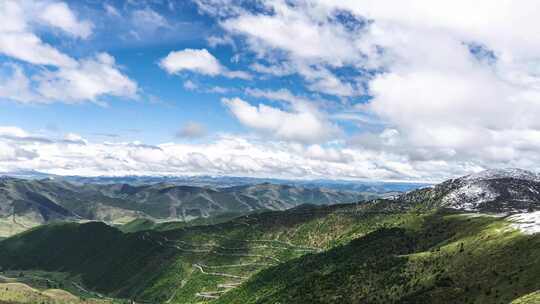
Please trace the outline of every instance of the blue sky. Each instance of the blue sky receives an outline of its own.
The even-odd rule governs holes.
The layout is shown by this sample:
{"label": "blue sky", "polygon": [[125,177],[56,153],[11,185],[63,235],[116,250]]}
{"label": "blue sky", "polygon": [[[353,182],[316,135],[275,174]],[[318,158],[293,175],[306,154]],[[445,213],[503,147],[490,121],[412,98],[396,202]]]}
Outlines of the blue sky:
{"label": "blue sky", "polygon": [[[78,133],[86,138],[99,140],[102,134],[115,135],[127,140],[139,140],[152,144],[179,140],[175,135],[183,124],[194,121],[204,124],[210,134],[224,132],[243,132],[242,127],[222,104],[221,97],[245,96],[243,91],[248,88],[267,90],[277,90],[285,88],[293,93],[309,96],[318,93],[306,91],[301,84],[301,80],[293,75],[271,79],[229,79],[225,77],[208,77],[187,71],[178,75],[166,74],[158,62],[172,51],[187,49],[208,49],[223,65],[232,70],[248,71],[254,55],[229,45],[209,46],[209,37],[222,37],[224,33],[212,18],[200,12],[196,3],[187,1],[139,2],[112,1],[104,4],[92,1],[67,2],[80,19],[91,21],[94,26],[91,36],[87,39],[68,39],[55,31],[51,32],[45,31],[39,36],[42,40],[74,58],[84,58],[104,51],[114,58],[121,72],[138,84],[138,98],[130,99],[104,94],[91,101],[68,106],[60,99],[46,105],[23,105],[6,101],[0,117],[6,125],[15,125],[36,133],[44,129]],[[135,14],[141,11],[154,15],[137,27]],[[188,81],[197,85],[198,89],[186,89],[184,85]],[[10,58],[4,57],[2,61],[11,62]],[[238,62],[234,62],[234,55],[239,57]],[[324,96],[334,101],[334,96]],[[223,92],[218,89],[225,89],[232,92]],[[34,67],[29,67],[30,74]],[[251,96],[249,100],[257,100]]]}
{"label": "blue sky", "polygon": [[109,1],[7,0],[0,4],[0,66],[0,171],[37,170],[61,174],[104,175],[135,174],[205,174],[300,178],[377,179],[389,180],[435,180],[495,167],[537,168],[540,131],[536,114],[540,114],[540,70],[538,34],[534,31],[538,4],[528,0],[514,6],[485,0],[472,7],[464,1],[440,4],[419,0],[405,1],[397,6],[378,1],[313,1],[153,0]]}

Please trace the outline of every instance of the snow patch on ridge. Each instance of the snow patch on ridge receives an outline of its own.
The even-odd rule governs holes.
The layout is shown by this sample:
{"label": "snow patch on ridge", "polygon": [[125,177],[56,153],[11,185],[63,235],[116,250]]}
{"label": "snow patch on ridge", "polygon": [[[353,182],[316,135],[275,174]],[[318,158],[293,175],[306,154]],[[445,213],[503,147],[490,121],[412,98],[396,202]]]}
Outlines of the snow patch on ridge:
{"label": "snow patch on ridge", "polygon": [[479,204],[486,202],[494,201],[499,195],[499,194],[491,190],[489,186],[482,183],[470,183],[462,186],[452,191],[446,196],[443,199],[443,206],[449,206],[447,207],[468,211],[472,211],[476,210]]}
{"label": "snow patch on ridge", "polygon": [[526,234],[531,234],[540,233],[540,211],[535,211],[535,212],[516,214],[508,217],[508,221],[512,222],[511,226],[521,231]]}
{"label": "snow patch on ridge", "polygon": [[471,174],[461,178],[461,180],[466,181],[473,181],[494,179],[498,179],[509,178],[526,180],[535,181],[540,181],[540,175],[536,173],[529,171],[521,169],[515,168],[509,168],[505,169],[496,169],[486,170],[475,174]]}

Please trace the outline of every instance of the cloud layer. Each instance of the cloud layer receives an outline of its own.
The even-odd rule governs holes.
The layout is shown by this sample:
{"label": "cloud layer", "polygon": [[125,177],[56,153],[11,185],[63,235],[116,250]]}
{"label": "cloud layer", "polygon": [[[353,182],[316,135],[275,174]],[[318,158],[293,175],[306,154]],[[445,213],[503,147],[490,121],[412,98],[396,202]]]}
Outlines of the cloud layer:
{"label": "cloud layer", "polygon": [[[157,75],[181,80],[174,89],[187,94],[175,96],[173,89],[162,87],[172,97],[212,96],[213,100],[205,99],[204,106],[219,108],[211,115],[224,115],[218,125],[227,127],[217,135],[207,131],[216,129],[212,121],[189,117],[178,130],[169,130],[172,140],[185,143],[164,143],[151,146],[138,142],[93,142],[74,134],[51,138],[13,127],[0,128],[0,165],[6,170],[21,168],[88,174],[145,173],[173,174],[198,173],[307,177],[425,179],[453,176],[492,167],[518,167],[540,170],[540,37],[537,1],[525,0],[516,3],[481,0],[473,2],[462,0],[440,3],[424,0],[395,1],[377,0],[270,0],[254,3],[231,0],[192,0],[211,27],[212,34],[194,44],[190,41],[171,45],[157,58],[149,60]],[[65,2],[53,0],[0,0],[0,99],[27,104],[62,102],[67,103],[102,102],[109,97],[137,100],[143,92],[129,67],[106,51],[80,55],[67,49],[71,43],[90,43],[101,25]],[[181,23],[171,19],[148,2],[138,6],[99,6],[107,17],[125,25],[128,40],[155,39],[160,31],[177,31]],[[181,106],[199,107],[204,103],[186,104],[178,97]]]}
{"label": "cloud layer", "polygon": [[157,175],[206,174],[266,177],[301,178],[389,179],[401,179],[405,177],[417,179],[432,178],[431,170],[437,169],[442,177],[462,168],[450,168],[442,164],[433,164],[424,171],[419,171],[412,167],[402,163],[399,156],[351,148],[327,147],[315,144],[307,145],[281,141],[249,139],[239,136],[224,134],[206,143],[166,143],[158,145],[146,145],[139,142],[91,142],[76,134],[68,134],[62,137],[49,137],[31,133],[16,127],[0,127],[0,172],[29,169],[59,174],[100,175]]}
{"label": "cloud layer", "polygon": [[[255,71],[276,76],[294,73],[303,78],[307,89],[333,96],[354,98],[355,94],[366,94],[371,98],[347,108],[345,113],[335,113],[335,118],[369,117],[371,121],[356,121],[361,131],[349,138],[348,143],[362,149],[400,155],[404,163],[418,169],[436,162],[458,167],[464,163],[479,167],[516,166],[539,169],[534,154],[540,147],[537,143],[540,126],[536,118],[540,113],[540,69],[540,45],[536,28],[540,25],[533,13],[539,7],[535,1],[525,1],[517,5],[503,4],[490,1],[455,1],[439,5],[423,0],[402,1],[398,4],[371,0],[349,1],[265,1],[260,9],[254,10],[230,1],[197,0],[202,11],[218,18],[224,31],[243,42],[261,61],[251,64]],[[244,110],[233,112],[240,121],[255,128],[270,128],[262,123],[250,122],[249,117],[257,117],[257,122],[278,116],[271,108],[261,106],[257,108],[236,102],[236,108]],[[377,127],[373,128],[372,119],[376,119]],[[219,2],[222,6],[209,7]],[[348,73],[337,72],[345,68]]]}

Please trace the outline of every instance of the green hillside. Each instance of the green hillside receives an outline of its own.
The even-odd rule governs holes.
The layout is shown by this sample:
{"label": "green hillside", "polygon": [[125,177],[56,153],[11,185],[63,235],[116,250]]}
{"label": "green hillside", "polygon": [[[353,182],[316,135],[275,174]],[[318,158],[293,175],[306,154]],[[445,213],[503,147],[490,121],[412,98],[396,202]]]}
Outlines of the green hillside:
{"label": "green hillside", "polygon": [[421,203],[402,205],[387,200],[379,200],[374,203],[325,206],[304,205],[285,211],[268,211],[226,219],[188,224],[184,222],[157,223],[146,220],[137,220],[117,229],[98,222],[79,224],[68,223],[45,225],[0,242],[0,267],[12,274],[22,270],[24,275],[57,277],[64,282],[76,282],[85,288],[111,297],[158,303],[426,303],[532,303],[540,286],[540,236],[526,235],[510,226],[505,218],[440,209],[428,209]]}
{"label": "green hillside", "polygon": [[283,210],[307,203],[319,205],[345,203],[376,198],[380,195],[376,193],[342,191],[323,188],[313,188],[265,183],[256,185],[247,185],[221,188],[189,186],[163,183],[143,185],[115,184],[75,184],[55,179],[29,180],[6,177],[0,177],[0,237],[7,237],[39,225],[59,221],[71,221],[75,222],[92,220],[101,221],[115,225],[121,225],[137,219],[144,218],[159,222],[172,221],[194,222],[188,225],[213,223],[208,218],[225,220],[243,214],[267,210]]}
{"label": "green hillside", "polygon": [[[174,227],[172,223],[157,224],[154,230],[123,233],[118,229],[96,222],[84,224],[66,223],[45,225],[0,242],[0,267],[9,270],[37,270],[66,273],[67,279],[80,280],[85,287],[110,296],[160,302],[170,299],[180,303],[196,303],[205,299],[213,292],[221,292],[237,286],[258,271],[310,252],[317,252],[339,241],[352,238],[362,225],[349,225],[354,222],[351,214],[356,207],[352,205],[327,207],[302,207],[283,212],[267,212],[239,217],[233,220],[213,225],[186,226]],[[138,221],[143,224],[148,222]]]}
{"label": "green hillside", "polygon": [[63,290],[57,289],[38,290],[22,283],[0,283],[0,304],[64,304],[114,304],[114,301],[99,299],[95,299],[81,298]]}
{"label": "green hillside", "polygon": [[42,270],[52,272],[63,272],[68,273],[76,280],[80,279],[87,288],[113,295],[123,296],[133,294],[154,278],[156,273],[163,269],[167,268],[173,251],[139,235],[127,235],[114,228],[98,222],[93,222],[85,224],[64,223],[45,225],[0,242],[0,266],[6,270]]}
{"label": "green hillside", "polygon": [[486,216],[475,217],[446,211],[439,211],[432,214],[418,215],[418,221],[405,222],[379,229],[347,244],[322,253],[307,255],[261,272],[240,287],[224,295],[215,303],[507,303],[519,298],[514,303],[537,303],[538,297],[534,292],[540,289],[540,235],[529,236],[509,227],[504,219]]}

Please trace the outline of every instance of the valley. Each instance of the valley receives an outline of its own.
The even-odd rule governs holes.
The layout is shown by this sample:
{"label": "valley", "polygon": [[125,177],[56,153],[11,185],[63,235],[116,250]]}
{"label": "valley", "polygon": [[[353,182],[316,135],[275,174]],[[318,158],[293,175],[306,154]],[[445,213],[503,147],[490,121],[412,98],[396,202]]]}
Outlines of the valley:
{"label": "valley", "polygon": [[44,280],[57,280],[55,286],[64,288],[72,294],[107,301],[148,303],[456,303],[535,303],[540,285],[540,235],[536,233],[540,226],[536,213],[540,210],[535,190],[539,183],[537,177],[507,172],[491,172],[480,176],[472,176],[451,180],[432,187],[412,191],[391,199],[376,199],[352,204],[314,205],[303,204],[286,210],[261,210],[242,214],[201,218],[190,223],[139,219],[115,227],[99,222],[77,223],[50,223],[21,233],[0,242],[0,265],[4,275],[38,290],[45,290]]}
{"label": "valley", "polygon": [[264,183],[260,184],[217,188],[213,187],[202,187],[163,183],[139,185],[123,184],[73,183],[62,180],[48,179],[22,179],[7,177],[0,177],[0,237],[6,237],[45,223],[64,221],[78,222],[101,221],[114,225],[123,225],[135,219],[149,219],[155,222],[204,220],[206,218],[231,218],[245,213],[268,210],[283,210],[307,203],[316,205],[346,203],[375,198],[381,196],[380,193],[345,191],[322,188],[312,188]]}

